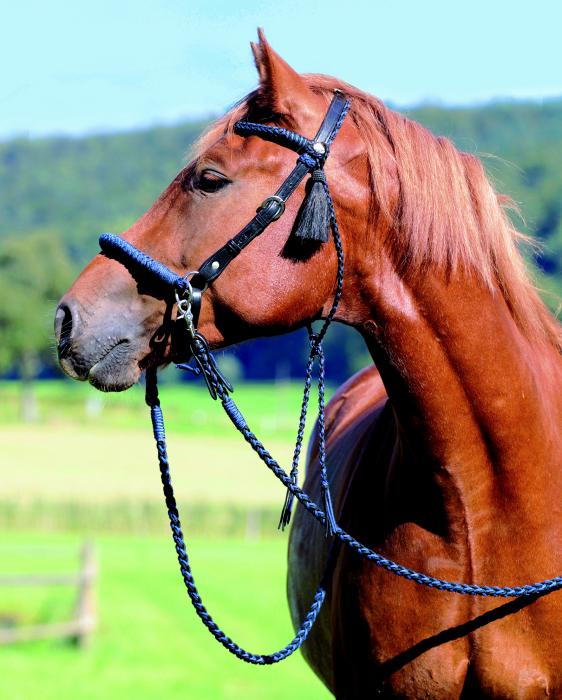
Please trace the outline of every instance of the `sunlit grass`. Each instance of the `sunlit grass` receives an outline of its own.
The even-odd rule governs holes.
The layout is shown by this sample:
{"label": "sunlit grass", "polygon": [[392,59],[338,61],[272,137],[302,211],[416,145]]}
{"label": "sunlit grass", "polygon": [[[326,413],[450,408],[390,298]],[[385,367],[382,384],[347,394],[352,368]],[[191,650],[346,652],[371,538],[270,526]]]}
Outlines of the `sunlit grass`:
{"label": "sunlit grass", "polygon": [[[62,641],[42,642],[2,648],[0,654],[2,668],[1,697],[49,700],[145,699],[236,700],[317,699],[330,697],[298,654],[279,666],[263,668],[249,666],[231,656],[215,642],[196,617],[184,591],[171,541],[156,538],[104,537],[96,541],[100,565],[99,598],[99,627],[93,637],[91,648],[81,651]],[[285,596],[285,542],[201,541],[191,543],[193,563],[201,591],[210,609],[226,632],[253,651],[268,653],[285,644],[292,634]],[[10,535],[8,548],[0,546],[0,570],[30,569],[25,545],[41,545],[42,551],[34,550],[34,568],[49,566],[50,547],[65,545],[79,547],[79,541],[65,536]],[[51,604],[53,615],[64,614],[64,607],[53,602],[59,593],[52,589],[44,592],[44,606]],[[10,603],[25,619],[28,602],[23,595]],[[5,598],[0,600],[0,609],[5,611],[9,603]]]}
{"label": "sunlit grass", "polygon": [[[146,429],[149,424],[149,415],[144,400],[142,387],[136,386],[126,392],[115,394],[102,394],[86,384],[62,380],[36,382],[35,389],[38,404],[39,424],[54,426],[85,425],[89,428],[114,429]],[[276,439],[294,439],[302,395],[301,385],[294,383],[275,383],[253,384],[240,383],[233,396],[246,416],[251,427],[256,433]],[[202,383],[163,383],[160,392],[169,431],[209,436],[219,438],[226,434],[233,434],[234,429],[225,417],[219,402],[212,401]],[[2,381],[0,385],[0,425],[13,425],[20,422],[20,396],[21,388],[18,382]]]}
{"label": "sunlit grass", "polygon": [[[101,395],[86,385],[57,381],[37,384],[39,422],[23,425],[19,418],[19,384],[0,382],[0,525],[10,529],[0,533],[0,573],[67,571],[77,568],[76,554],[85,536],[94,540],[98,552],[101,576],[98,588],[100,622],[89,649],[79,650],[62,640],[0,648],[0,698],[39,698],[43,700],[153,699],[236,700],[301,698],[313,700],[329,696],[298,654],[279,667],[257,668],[234,659],[203,628],[186,597],[170,537],[137,537],[137,533],[165,533],[167,525],[148,411],[140,387],[120,395]],[[218,403],[212,401],[201,386],[162,384],[161,396],[167,417],[172,474],[198,582],[208,606],[226,632],[252,651],[268,653],[284,645],[292,636],[285,591],[287,534],[277,532],[277,519],[285,496],[283,488],[229,423]],[[241,385],[235,395],[252,426],[284,467],[289,468],[300,403],[300,388],[295,385]],[[67,619],[73,613],[74,589],[0,589],[0,617],[8,624],[34,624]],[[192,531],[200,533],[192,543]]]}

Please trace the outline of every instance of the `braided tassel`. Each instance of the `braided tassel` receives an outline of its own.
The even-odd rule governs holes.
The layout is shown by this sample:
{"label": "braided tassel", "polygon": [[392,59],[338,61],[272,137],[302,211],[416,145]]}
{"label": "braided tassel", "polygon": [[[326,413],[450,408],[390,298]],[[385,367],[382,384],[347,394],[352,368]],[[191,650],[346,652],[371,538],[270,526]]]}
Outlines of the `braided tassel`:
{"label": "braided tassel", "polygon": [[329,484],[326,477],[326,482],[322,484],[323,500],[323,504],[326,517],[326,521],[325,525],[326,529],[326,536],[330,537],[334,535],[337,529],[337,524],[333,508],[333,505],[330,493]]}
{"label": "braided tassel", "polygon": [[[298,467],[304,436],[312,379],[312,373],[316,352],[313,343],[313,337],[312,328],[309,327],[308,331],[311,348],[306,370],[302,402],[298,428],[290,475],[293,484],[298,487]],[[284,530],[290,521],[294,500],[294,496],[292,492],[287,490],[279,522],[278,528]]]}
{"label": "braided tassel", "polygon": [[326,179],[322,168],[317,168],[311,172],[311,183],[309,191],[299,211],[295,224],[294,231],[294,235],[301,239],[315,240],[326,243],[329,239],[329,234],[330,212],[328,199],[326,195],[325,188]]}
{"label": "braided tassel", "polygon": [[[279,521],[278,528],[283,531],[290,521],[294,502],[294,496],[291,491],[287,490],[284,503]],[[290,475],[293,485],[298,486],[298,472],[291,471]]]}

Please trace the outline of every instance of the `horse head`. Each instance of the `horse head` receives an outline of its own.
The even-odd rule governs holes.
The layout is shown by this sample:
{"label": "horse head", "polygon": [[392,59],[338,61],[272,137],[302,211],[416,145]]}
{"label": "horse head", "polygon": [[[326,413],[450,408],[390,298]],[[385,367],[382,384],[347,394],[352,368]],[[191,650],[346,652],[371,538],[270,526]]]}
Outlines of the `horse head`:
{"label": "horse head", "polygon": [[[271,48],[260,31],[260,42],[252,46],[259,77],[259,87],[208,130],[198,143],[194,157],[143,216],[123,234],[124,239],[182,276],[195,269],[235,234],[255,215],[257,205],[273,193],[295,164],[294,152],[254,136],[238,136],[232,126],[241,119],[284,127],[312,139],[326,112],[336,81],[322,76],[301,76]],[[175,321],[177,311],[172,300],[154,281],[134,275],[118,262],[100,254],[90,262],[61,301],[56,313],[55,329],[61,366],[73,379],[87,380],[102,390],[124,390],[136,382],[144,368],[182,359],[186,343]],[[327,314],[335,291],[337,261],[333,245],[295,237],[294,226],[310,184],[303,182],[287,203],[286,212],[244,250],[205,293],[197,328],[214,349],[253,337],[287,332]],[[348,230],[364,228],[368,213],[368,173],[361,140],[353,120],[346,120],[324,166],[339,219],[348,264],[353,254],[345,239]],[[345,310],[347,289],[339,309]]]}

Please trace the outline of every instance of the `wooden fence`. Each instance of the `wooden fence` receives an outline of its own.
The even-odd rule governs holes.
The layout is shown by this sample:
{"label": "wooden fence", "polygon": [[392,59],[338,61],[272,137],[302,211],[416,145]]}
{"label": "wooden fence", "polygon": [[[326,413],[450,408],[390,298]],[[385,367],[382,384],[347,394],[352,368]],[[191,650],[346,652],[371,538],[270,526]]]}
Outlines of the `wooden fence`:
{"label": "wooden fence", "polygon": [[44,587],[75,586],[77,590],[77,597],[73,615],[71,619],[63,622],[21,626],[0,629],[0,646],[22,642],[62,637],[71,639],[80,647],[86,646],[89,642],[96,625],[96,599],[95,590],[98,574],[98,570],[94,547],[91,543],[85,543],[82,549],[80,570],[74,574],[0,574],[0,587]]}

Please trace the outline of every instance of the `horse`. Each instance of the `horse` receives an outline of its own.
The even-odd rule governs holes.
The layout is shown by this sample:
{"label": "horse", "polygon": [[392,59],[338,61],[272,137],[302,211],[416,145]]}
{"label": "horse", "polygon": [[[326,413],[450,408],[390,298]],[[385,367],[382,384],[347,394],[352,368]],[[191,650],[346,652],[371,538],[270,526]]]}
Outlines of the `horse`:
{"label": "horse", "polygon": [[[274,51],[261,31],[253,50],[259,86],[210,127],[197,145],[193,159],[123,238],[181,275],[195,269],[253,215],[256,204],[269,195],[292,168],[293,154],[273,143],[236,134],[232,126],[241,119],[285,127],[312,138],[336,88],[350,98],[351,106],[325,166],[346,256],[343,292],[335,319],[361,332],[374,364],[348,381],[329,402],[326,415],[326,443],[332,495],[338,522],[361,541],[402,564],[440,578],[487,584],[521,584],[562,573],[562,332],[535,289],[517,246],[521,237],[509,218],[510,200],[494,191],[480,161],[351,85],[329,76],[298,73]],[[562,698],[562,599],[560,591],[502,603],[430,589],[394,577],[344,547],[336,549],[326,603],[303,650],[309,664],[336,698]],[[66,373],[103,391],[122,391],[134,384],[145,370],[184,358],[183,334],[176,332],[176,307],[157,289],[135,279],[120,262],[97,254],[61,300],[54,320],[60,363]],[[206,291],[197,325],[212,349],[293,330],[328,315],[335,289],[337,257],[332,244],[295,245],[293,229],[306,189],[302,183],[283,216],[247,247]],[[326,565],[331,546],[323,528],[298,506],[289,541],[288,601],[295,624],[299,624]],[[317,435],[310,444],[304,488],[316,500],[320,494]]]}

